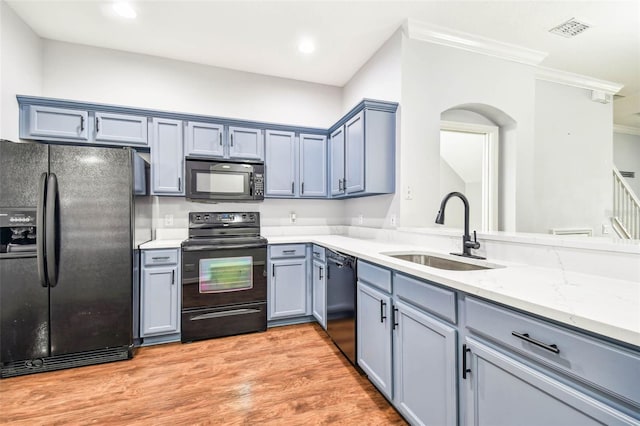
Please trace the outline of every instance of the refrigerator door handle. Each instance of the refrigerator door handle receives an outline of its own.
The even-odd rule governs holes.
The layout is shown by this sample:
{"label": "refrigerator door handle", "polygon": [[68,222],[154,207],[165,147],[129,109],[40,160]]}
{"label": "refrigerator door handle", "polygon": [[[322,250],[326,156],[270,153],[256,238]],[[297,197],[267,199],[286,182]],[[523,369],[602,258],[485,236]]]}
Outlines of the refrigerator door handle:
{"label": "refrigerator door handle", "polygon": [[55,287],[57,283],[58,273],[57,233],[57,229],[58,191],[58,184],[56,175],[50,172],[47,183],[46,205],[45,232],[46,269],[48,281],[50,287]]}
{"label": "refrigerator door handle", "polygon": [[45,258],[45,206],[47,191],[47,183],[48,173],[42,173],[40,177],[38,203],[37,202],[36,223],[36,241],[37,263],[39,281],[42,287],[48,287]]}

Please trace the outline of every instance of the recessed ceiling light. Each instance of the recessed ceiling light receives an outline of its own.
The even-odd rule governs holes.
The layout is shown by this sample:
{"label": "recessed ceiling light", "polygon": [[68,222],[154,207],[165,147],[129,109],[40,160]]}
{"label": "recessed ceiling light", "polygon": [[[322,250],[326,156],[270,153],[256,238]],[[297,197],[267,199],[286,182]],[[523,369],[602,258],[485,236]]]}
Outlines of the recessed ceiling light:
{"label": "recessed ceiling light", "polygon": [[306,54],[310,54],[314,52],[315,50],[315,46],[314,41],[308,38],[305,38],[301,40],[300,41],[298,45],[298,49],[301,53]]}
{"label": "recessed ceiling light", "polygon": [[136,11],[133,8],[129,3],[125,2],[117,2],[113,4],[114,11],[120,16],[124,18],[131,19],[135,19],[137,15]]}

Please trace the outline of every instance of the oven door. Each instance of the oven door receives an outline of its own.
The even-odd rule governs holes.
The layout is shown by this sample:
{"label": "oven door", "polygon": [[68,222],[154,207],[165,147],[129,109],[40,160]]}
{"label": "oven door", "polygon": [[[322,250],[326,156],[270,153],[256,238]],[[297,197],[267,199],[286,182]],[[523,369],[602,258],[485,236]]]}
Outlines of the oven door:
{"label": "oven door", "polygon": [[267,290],[266,281],[266,262],[267,252],[266,245],[228,248],[223,247],[201,248],[197,250],[189,250],[183,249],[182,258],[182,310],[225,306],[245,303],[266,301]]}
{"label": "oven door", "polygon": [[221,201],[228,200],[242,201],[245,200],[253,200],[253,166],[249,164],[231,163],[197,160],[186,160],[186,197],[190,199],[199,200]]}

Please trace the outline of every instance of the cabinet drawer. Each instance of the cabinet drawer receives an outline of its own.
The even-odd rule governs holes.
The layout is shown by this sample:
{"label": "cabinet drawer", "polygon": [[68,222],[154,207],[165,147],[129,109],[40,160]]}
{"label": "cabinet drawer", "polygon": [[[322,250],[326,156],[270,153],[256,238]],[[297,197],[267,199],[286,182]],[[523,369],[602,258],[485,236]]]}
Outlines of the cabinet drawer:
{"label": "cabinet drawer", "polygon": [[142,254],[143,254],[143,266],[164,265],[172,265],[178,263],[178,250],[174,249],[169,249],[167,250],[144,250]]}
{"label": "cabinet drawer", "polygon": [[402,274],[394,273],[394,287],[396,294],[399,298],[424,310],[455,324],[456,322],[456,296],[454,291],[443,289],[420,280],[412,278]]}
{"label": "cabinet drawer", "polygon": [[391,294],[392,287],[391,280],[391,271],[368,263],[362,261],[358,261],[357,269],[358,273],[358,280],[362,281],[379,288]]}
{"label": "cabinet drawer", "polygon": [[289,244],[287,245],[273,245],[269,246],[270,254],[270,258],[302,257],[306,256],[304,244]]}
{"label": "cabinet drawer", "polygon": [[[543,321],[471,298],[465,300],[466,326],[469,330],[506,346],[546,365],[561,371],[577,379],[595,386],[604,391],[615,395],[640,407],[640,354],[591,337],[582,335]],[[528,338],[547,345],[546,349],[524,339]],[[517,337],[513,333],[518,333],[522,337]],[[555,349],[550,345],[556,345]]]}
{"label": "cabinet drawer", "polygon": [[312,253],[313,259],[316,259],[321,261],[324,262],[326,261],[325,252],[325,248],[317,245],[313,245],[312,248]]}

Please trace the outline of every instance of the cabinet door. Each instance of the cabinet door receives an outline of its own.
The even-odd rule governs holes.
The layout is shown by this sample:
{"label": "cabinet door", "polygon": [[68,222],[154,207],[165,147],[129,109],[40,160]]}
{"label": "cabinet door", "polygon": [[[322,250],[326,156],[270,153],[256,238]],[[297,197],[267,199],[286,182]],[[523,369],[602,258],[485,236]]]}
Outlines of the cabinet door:
{"label": "cabinet door", "polygon": [[357,289],[357,360],[358,364],[368,376],[370,381],[391,401],[393,397],[392,390],[392,346],[391,301],[390,297],[360,282],[359,281]]}
{"label": "cabinet door", "polygon": [[313,315],[321,326],[326,330],[326,263],[315,260],[313,261],[312,276],[312,294],[313,298],[312,307],[312,311]]}
{"label": "cabinet door", "polygon": [[40,137],[86,141],[88,140],[88,111],[38,106],[29,106],[29,115],[28,136],[38,139]]}
{"label": "cabinet door", "polygon": [[326,136],[316,135],[300,134],[300,170],[299,174],[300,178],[300,185],[299,189],[301,197],[327,197],[327,163]]}
{"label": "cabinet door", "polygon": [[151,147],[152,193],[160,195],[184,195],[183,178],[183,168],[184,162],[183,145],[182,122],[177,120],[155,118],[153,122],[153,137]]}
{"label": "cabinet door", "polygon": [[285,197],[293,198],[296,194],[295,181],[295,135],[293,132],[279,131],[266,131],[266,163],[265,161],[266,196]]}
{"label": "cabinet door", "polygon": [[305,258],[298,258],[296,259],[289,259],[275,260],[271,262],[271,275],[268,304],[269,308],[269,319],[274,319],[287,317],[302,316],[307,315],[307,284],[306,279],[307,275],[306,262]]}
{"label": "cabinet door", "polygon": [[263,160],[263,142],[262,131],[259,129],[233,127],[229,127],[229,157],[233,158],[259,160]]}
{"label": "cabinet door", "polygon": [[174,333],[178,331],[179,304],[178,297],[178,281],[177,266],[170,267],[160,267],[144,268],[143,273],[141,292],[141,336]]}
{"label": "cabinet door", "polygon": [[148,143],[148,122],[147,117],[130,115],[96,112],[95,115],[95,141],[100,142],[114,142],[131,145],[140,146],[146,146]]}
{"label": "cabinet door", "polygon": [[345,151],[344,126],[332,132],[330,140],[330,162],[331,170],[330,185],[331,195],[335,196],[344,194],[344,188],[343,184],[345,176]]}
{"label": "cabinet door", "polygon": [[364,178],[365,166],[364,161],[365,157],[364,136],[364,110],[345,124],[345,175],[346,183],[344,183],[346,194],[364,191],[365,185]]}
{"label": "cabinet door", "polygon": [[456,354],[456,330],[401,302],[395,301],[395,319],[396,325],[394,337],[394,404],[411,424],[422,425],[457,425]]}
{"label": "cabinet door", "polygon": [[224,157],[223,134],[223,125],[210,123],[188,122],[186,126],[186,149],[187,155],[218,157]]}
{"label": "cabinet door", "polygon": [[470,363],[470,371],[467,375],[466,386],[467,394],[466,421],[467,425],[489,425],[493,426],[508,425],[536,426],[543,425],[585,426],[592,425],[625,425],[638,424],[634,420],[611,407],[586,395],[578,390],[556,380],[550,376],[521,363],[515,358],[499,352],[473,339],[467,339],[466,343],[470,352],[465,355]]}

